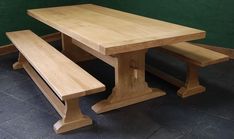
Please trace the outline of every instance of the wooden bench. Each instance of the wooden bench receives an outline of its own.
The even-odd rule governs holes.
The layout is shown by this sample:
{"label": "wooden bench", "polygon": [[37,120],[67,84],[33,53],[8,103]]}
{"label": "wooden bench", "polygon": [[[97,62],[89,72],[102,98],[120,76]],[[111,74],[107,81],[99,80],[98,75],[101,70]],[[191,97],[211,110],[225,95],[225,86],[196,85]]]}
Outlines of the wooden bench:
{"label": "wooden bench", "polygon": [[65,132],[88,125],[92,124],[92,120],[88,117],[82,114],[78,103],[80,97],[100,92],[105,90],[105,86],[80,67],[74,63],[50,45],[29,30],[21,31],[6,33],[8,37],[20,52],[18,61],[13,66],[14,69],[24,68],[43,93],[61,116],[63,118],[54,124],[54,129],[57,133],[61,133]]}
{"label": "wooden bench", "polygon": [[205,87],[201,86],[199,82],[198,69],[201,67],[205,67],[210,65],[215,64],[229,60],[229,57],[223,54],[210,50],[191,44],[192,43],[182,42],[184,43],[180,43],[161,47],[157,49],[161,52],[164,52],[174,56],[180,59],[181,60],[186,62],[187,66],[187,72],[186,81],[185,83],[168,74],[153,67],[149,65],[146,66],[147,71],[179,87],[181,87],[180,88],[177,93],[180,96],[184,98],[193,95],[204,92],[205,91]]}

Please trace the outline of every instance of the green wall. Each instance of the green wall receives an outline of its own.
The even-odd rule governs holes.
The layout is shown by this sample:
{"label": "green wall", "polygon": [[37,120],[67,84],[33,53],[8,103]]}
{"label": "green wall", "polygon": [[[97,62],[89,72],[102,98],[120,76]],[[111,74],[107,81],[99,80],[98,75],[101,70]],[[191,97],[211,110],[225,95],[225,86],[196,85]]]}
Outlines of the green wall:
{"label": "green wall", "polygon": [[196,28],[208,31],[207,32],[207,39],[200,41],[203,43],[225,47],[230,48],[234,48],[234,12],[233,8],[234,4],[234,0],[36,0],[32,1],[26,0],[0,0],[0,46],[9,43],[9,40],[5,36],[5,32],[10,31],[26,29],[30,29],[40,35],[41,35],[55,31],[33,19],[26,14],[26,10],[35,8],[57,6],[91,2],[92,3],[109,7],[133,13],[149,17],[167,21]]}
{"label": "green wall", "polygon": [[234,0],[92,0],[92,3],[109,7],[129,12],[149,17],[171,22],[192,27],[200,29],[207,31],[207,38],[201,42],[206,44],[215,45],[228,48],[234,48]]}
{"label": "green wall", "polygon": [[19,30],[26,29],[30,29],[37,33],[37,34],[42,35],[49,33],[54,32],[52,29],[33,19],[26,14],[26,10],[29,9],[44,7],[50,7],[64,5],[69,5],[73,4],[84,3],[88,1],[89,0],[0,0],[0,46],[3,45],[8,44],[9,42],[5,35],[5,32]]}

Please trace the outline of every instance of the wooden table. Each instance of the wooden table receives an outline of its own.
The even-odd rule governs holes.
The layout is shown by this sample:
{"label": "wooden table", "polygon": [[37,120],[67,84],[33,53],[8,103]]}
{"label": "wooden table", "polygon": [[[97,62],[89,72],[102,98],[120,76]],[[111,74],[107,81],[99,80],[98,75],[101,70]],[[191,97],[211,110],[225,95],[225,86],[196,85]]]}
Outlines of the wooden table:
{"label": "wooden table", "polygon": [[[28,14],[34,18],[48,25],[62,33],[63,51],[66,55],[75,61],[82,61],[91,58],[90,54],[102,60],[115,68],[115,86],[110,96],[106,99],[94,105],[92,108],[96,113],[101,113],[140,102],[165,95],[166,93],[156,88],[150,88],[145,81],[145,56],[148,49],[151,48],[175,43],[200,39],[205,37],[205,32],[203,31],[170,23],[144,17],[123,12],[103,7],[90,4],[85,4],[83,5],[68,6],[62,7],[48,8],[28,10]],[[102,76],[106,76],[104,72]]]}

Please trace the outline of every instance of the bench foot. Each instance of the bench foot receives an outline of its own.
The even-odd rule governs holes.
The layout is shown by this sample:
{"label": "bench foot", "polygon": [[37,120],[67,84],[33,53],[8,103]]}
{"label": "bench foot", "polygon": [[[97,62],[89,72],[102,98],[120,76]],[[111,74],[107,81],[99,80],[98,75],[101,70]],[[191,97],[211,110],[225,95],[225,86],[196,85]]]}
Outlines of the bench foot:
{"label": "bench foot", "polygon": [[194,88],[188,88],[182,87],[177,91],[177,95],[183,98],[184,98],[194,95],[205,92],[206,90],[206,88],[202,86],[198,85],[200,86],[198,86]]}
{"label": "bench foot", "polygon": [[83,115],[80,109],[79,104],[79,99],[73,99],[69,100],[65,100],[65,105],[64,114],[60,116],[64,117],[56,123],[54,125],[54,129],[57,134],[64,133],[68,131],[69,131],[86,126],[92,124],[92,120],[87,116]]}
{"label": "bench foot", "polygon": [[178,90],[177,94],[183,98],[184,98],[197,94],[204,92],[206,89],[206,88],[200,85],[199,80],[198,71],[199,67],[195,65],[191,64],[188,63],[187,66],[187,75],[185,85]]}
{"label": "bench foot", "polygon": [[99,114],[102,113],[112,110],[116,109],[130,105],[134,104],[148,100],[159,97],[166,95],[167,94],[159,89],[152,89],[152,91],[147,93],[142,93],[142,95],[133,97],[131,96],[127,96],[124,98],[120,100],[113,97],[106,100],[101,101],[93,106],[92,107],[92,108],[95,112]]}
{"label": "bench foot", "polygon": [[22,54],[20,53],[19,52],[18,61],[13,64],[13,69],[15,70],[22,69],[23,68],[23,64],[27,61],[26,60]]}
{"label": "bench foot", "polygon": [[16,70],[24,68],[23,67],[23,63],[17,62],[16,61],[13,65],[13,69]]}
{"label": "bench foot", "polygon": [[92,124],[92,120],[89,117],[85,116],[76,121],[72,121],[68,123],[69,122],[64,122],[64,120],[60,120],[54,124],[54,129],[57,134],[65,133],[65,132],[73,130],[79,128],[90,125]]}

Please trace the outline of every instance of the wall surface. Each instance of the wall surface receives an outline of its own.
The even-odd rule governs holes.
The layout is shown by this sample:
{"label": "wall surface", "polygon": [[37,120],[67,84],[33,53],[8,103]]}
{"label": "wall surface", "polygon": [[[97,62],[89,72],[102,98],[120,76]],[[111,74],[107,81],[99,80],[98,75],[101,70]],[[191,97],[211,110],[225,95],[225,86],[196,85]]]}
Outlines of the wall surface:
{"label": "wall surface", "polygon": [[5,32],[26,29],[31,29],[39,35],[41,35],[55,31],[30,17],[26,14],[26,10],[28,9],[66,5],[82,3],[89,3],[89,2],[125,11],[149,17],[171,22],[192,27],[208,31],[207,32],[207,38],[201,41],[204,43],[229,48],[234,48],[234,9],[233,11],[234,1],[232,0],[194,0],[190,1],[186,0],[90,0],[36,0],[32,1],[26,0],[0,0],[0,46],[9,43],[9,40],[5,37]]}
{"label": "wall surface", "polygon": [[3,45],[8,44],[9,42],[5,35],[5,32],[19,30],[26,29],[30,29],[32,30],[39,35],[42,35],[53,32],[55,31],[53,30],[47,26],[37,21],[30,17],[26,14],[26,10],[29,9],[46,7],[50,7],[64,5],[69,5],[73,4],[84,3],[88,1],[89,0],[0,0],[0,46]]}
{"label": "wall surface", "polygon": [[162,20],[171,22],[183,25],[200,29],[207,31],[207,38],[201,42],[212,45],[215,45],[228,48],[234,48],[234,0],[92,0],[92,3],[109,7],[141,15]]}

